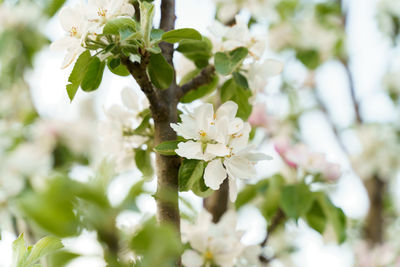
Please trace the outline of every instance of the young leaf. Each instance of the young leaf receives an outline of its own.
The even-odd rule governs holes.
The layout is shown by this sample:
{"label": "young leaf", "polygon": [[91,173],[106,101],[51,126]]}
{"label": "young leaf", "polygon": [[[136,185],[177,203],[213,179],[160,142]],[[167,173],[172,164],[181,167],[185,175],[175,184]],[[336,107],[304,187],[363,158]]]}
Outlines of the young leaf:
{"label": "young leaf", "polygon": [[[279,208],[281,196],[282,188],[284,185],[284,178],[280,175],[275,175],[270,178],[266,180],[270,183],[268,183],[268,186],[265,190],[264,195],[263,193],[264,199],[264,200],[260,208],[262,214],[266,220],[271,220],[271,218],[275,215]],[[261,181],[257,183],[258,185]]]}
{"label": "young leaf", "polygon": [[249,89],[249,87],[248,83],[247,78],[240,73],[238,72],[233,72],[233,77],[236,84],[241,87],[245,89]]}
{"label": "young leaf", "polygon": [[29,266],[32,265],[37,262],[43,257],[47,255],[55,252],[59,250],[64,247],[59,238],[54,237],[50,236],[46,236],[38,241],[32,248],[28,257],[25,261],[25,266]]}
{"label": "young leaf", "polygon": [[251,91],[243,88],[237,85],[233,79],[228,79],[222,86],[220,90],[220,95],[222,102],[225,102],[229,100],[236,102],[238,105],[238,109],[237,116],[245,120],[249,117],[252,111],[252,106],[249,102],[249,99],[252,95]]}
{"label": "young leaf", "polygon": [[13,266],[19,266],[21,263],[25,258],[28,251],[23,238],[23,233],[21,233],[19,237],[12,243],[12,249],[13,253],[12,257],[13,259]]}
{"label": "young leaf", "polygon": [[154,151],[162,155],[176,155],[175,149],[176,151],[178,144],[182,141],[167,141],[162,143],[161,143],[154,148]]}
{"label": "young leaf", "polygon": [[187,58],[193,61],[195,64],[197,68],[203,68],[209,64],[209,60],[212,56],[212,44],[210,40],[206,38],[201,39],[203,40],[184,40],[180,42],[178,47],[176,50],[181,53]]}
{"label": "young leaf", "polygon": [[202,38],[201,34],[197,31],[195,29],[189,28],[184,28],[180,29],[172,30],[163,34],[161,40],[167,42],[171,43],[175,43],[179,42],[183,40],[201,40]]}
{"label": "young leaf", "polygon": [[239,47],[227,53],[219,52],[215,54],[214,58],[214,62],[216,70],[216,71],[222,75],[228,75],[230,74],[237,69],[248,54],[248,49],[244,47]]}
{"label": "young leaf", "polygon": [[301,215],[305,215],[311,207],[313,201],[313,197],[307,185],[300,183],[301,184],[290,185],[284,186],[281,195],[281,207],[287,216],[291,218],[298,219]]}
{"label": "young leaf", "polygon": [[135,149],[135,161],[136,165],[141,172],[142,172],[143,176],[145,179],[150,178],[153,176],[154,172],[151,161],[151,154],[149,150]]}
{"label": "young leaf", "polygon": [[153,25],[154,9],[154,5],[144,1],[140,1],[140,22],[141,30],[145,47],[151,47],[150,43],[152,27]]}
{"label": "young leaf", "polygon": [[98,57],[94,56],[96,57],[92,57],[85,75],[82,81],[81,86],[82,90],[88,92],[96,90],[99,86],[102,80],[102,78],[105,66],[105,61],[101,61]]}
{"label": "young leaf", "polygon": [[122,18],[118,18],[110,20],[106,23],[103,29],[103,34],[112,34],[117,35],[124,31],[124,30],[128,30],[132,33],[136,31],[136,24],[134,20],[128,17],[120,17]]}
{"label": "young leaf", "polygon": [[120,76],[128,76],[130,74],[128,70],[124,65],[120,64],[117,66],[111,66],[111,61],[113,60],[108,60],[107,63],[108,69],[113,73]]}
{"label": "young leaf", "polygon": [[152,82],[157,88],[161,89],[165,89],[169,87],[173,80],[174,76],[174,71],[172,67],[165,59],[162,55],[163,54],[151,54],[151,55],[148,67],[148,71],[150,78]]}
{"label": "young leaf", "polygon": [[71,101],[72,101],[86,73],[91,57],[90,52],[87,50],[81,54],[78,58],[70,75],[68,79],[69,85],[68,83],[66,87],[68,95]]}
{"label": "young leaf", "polygon": [[205,162],[204,161],[188,159],[184,159],[179,169],[178,177],[179,191],[187,191],[191,189],[195,183],[202,179],[204,171],[205,166]]}
{"label": "young leaf", "polygon": [[309,226],[317,231],[321,234],[325,231],[326,226],[327,222],[327,219],[318,201],[317,200],[313,202],[312,206],[306,215],[306,219]]}

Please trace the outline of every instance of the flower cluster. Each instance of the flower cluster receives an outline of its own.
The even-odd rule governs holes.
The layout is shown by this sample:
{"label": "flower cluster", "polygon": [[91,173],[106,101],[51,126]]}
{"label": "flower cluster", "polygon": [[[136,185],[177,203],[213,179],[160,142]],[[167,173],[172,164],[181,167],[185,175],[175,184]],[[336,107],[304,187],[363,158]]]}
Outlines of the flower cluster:
{"label": "flower cluster", "polygon": [[171,126],[178,134],[189,141],[179,143],[176,153],[182,157],[190,159],[204,160],[208,162],[204,175],[205,184],[213,190],[217,190],[223,181],[228,177],[229,181],[230,195],[231,201],[235,201],[237,194],[237,190],[236,179],[248,179],[256,176],[256,171],[254,166],[257,161],[271,158],[261,153],[251,153],[248,145],[249,135],[251,129],[250,125],[241,119],[236,117],[238,107],[236,103],[229,101],[221,105],[215,113],[212,104],[204,104],[195,109],[193,113],[185,114],[181,115],[182,122],[177,124],[171,124]]}
{"label": "flower cluster", "polygon": [[302,170],[307,174],[311,174],[316,175],[320,174],[326,180],[330,182],[336,181],[341,175],[341,169],[339,164],[333,163],[327,161],[324,154],[312,151],[305,145],[299,143],[295,145],[290,145],[289,139],[283,138],[277,138],[275,141],[275,149],[282,158],[287,165],[293,168]]}
{"label": "flower cluster", "polygon": [[133,132],[139,125],[141,112],[149,106],[146,98],[143,98],[142,104],[138,101],[139,97],[131,88],[124,88],[121,93],[121,97],[123,106],[114,104],[105,112],[107,119],[108,120],[100,125],[101,144],[104,152],[109,155],[116,162],[116,171],[125,171],[131,169],[135,166],[134,159],[134,150],[140,147],[148,141],[149,137],[145,135],[140,135]]}
{"label": "flower cluster", "polygon": [[245,246],[240,240],[244,232],[236,230],[237,216],[233,211],[227,211],[218,223],[214,224],[211,216],[207,211],[202,211],[199,215],[195,224],[193,225],[183,223],[182,228],[182,236],[183,242],[189,242],[192,249],[186,250],[182,256],[182,262],[185,267],[191,267],[212,266],[216,265],[222,267],[231,267],[241,262],[246,262],[246,266],[259,266],[258,256],[260,255],[261,248],[257,246]]}
{"label": "flower cluster", "polygon": [[400,17],[400,4],[398,1],[384,0],[380,0],[377,4],[377,19],[380,30],[385,34],[395,39],[396,37],[399,33],[397,22]]}
{"label": "flower cluster", "polygon": [[372,178],[375,174],[384,180],[394,178],[400,167],[400,163],[398,156],[400,153],[400,148],[397,130],[389,125],[372,125],[366,125],[360,126],[357,130],[357,134],[359,138],[361,149],[360,153],[354,153],[352,159],[353,167],[357,174],[363,179],[367,179]]}
{"label": "flower cluster", "polygon": [[62,65],[62,69],[68,67],[78,55],[85,51],[85,39],[100,34],[106,22],[114,18],[125,16],[132,17],[134,14],[134,7],[126,0],[120,0],[116,1],[110,0],[89,0],[87,5],[82,3],[78,4],[73,7],[64,7],[60,12],[59,17],[61,25],[66,34],[63,38],[52,43],[51,48],[55,50],[67,50],[67,54]]}

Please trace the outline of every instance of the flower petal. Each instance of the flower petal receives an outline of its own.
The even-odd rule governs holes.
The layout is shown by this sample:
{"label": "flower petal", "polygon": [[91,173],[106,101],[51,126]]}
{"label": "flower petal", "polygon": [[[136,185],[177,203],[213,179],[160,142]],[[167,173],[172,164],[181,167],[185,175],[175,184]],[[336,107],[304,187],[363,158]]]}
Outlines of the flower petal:
{"label": "flower petal", "polygon": [[205,169],[204,177],[205,183],[207,186],[214,190],[217,190],[225,179],[227,175],[226,171],[222,164],[221,159],[215,159],[209,163]]}
{"label": "flower petal", "polygon": [[202,152],[201,143],[192,141],[188,141],[186,142],[182,142],[178,144],[178,148],[175,151],[179,156],[190,159],[196,159],[203,160],[203,156],[204,157]]}
{"label": "flower petal", "polygon": [[228,178],[229,184],[229,197],[231,202],[235,202],[237,197],[238,191],[236,181],[235,179],[229,176]]}
{"label": "flower petal", "polygon": [[183,266],[188,267],[199,267],[203,266],[204,262],[203,259],[196,251],[192,250],[187,250],[183,253],[182,258],[182,262]]}

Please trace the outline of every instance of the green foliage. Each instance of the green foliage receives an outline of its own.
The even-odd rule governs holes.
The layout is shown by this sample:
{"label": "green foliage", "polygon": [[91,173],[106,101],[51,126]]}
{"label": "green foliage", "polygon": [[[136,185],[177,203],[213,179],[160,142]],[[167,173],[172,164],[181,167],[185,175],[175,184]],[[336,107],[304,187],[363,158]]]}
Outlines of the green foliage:
{"label": "green foliage", "polygon": [[220,52],[216,53],[214,57],[214,62],[216,70],[219,74],[224,75],[228,75],[235,71],[240,66],[242,62],[248,54],[248,49],[244,47],[240,47],[228,52],[224,52],[226,53]]}
{"label": "green foliage", "polygon": [[159,89],[165,89],[169,87],[173,80],[174,76],[174,70],[172,66],[168,63],[162,55],[163,54],[151,54],[151,55],[148,67],[148,73],[150,77],[152,83]]}
{"label": "green foliage", "polygon": [[249,102],[249,99],[252,95],[251,91],[242,87],[236,83],[234,79],[229,79],[221,86],[220,93],[221,101],[224,102],[231,100],[238,104],[238,109],[237,116],[245,120],[249,117],[252,111],[252,106]]}
{"label": "green foliage", "polygon": [[309,226],[317,231],[322,234],[325,231],[327,222],[327,218],[324,213],[323,209],[318,201],[314,201],[310,209],[306,215],[306,220]]}
{"label": "green foliage", "polygon": [[194,29],[190,28],[184,28],[180,29],[172,30],[163,34],[161,40],[170,43],[175,43],[179,42],[183,40],[202,40],[202,36],[199,32]]}
{"label": "green foliage", "polygon": [[63,248],[63,243],[62,245],[61,240],[55,237],[48,236],[43,238],[38,241],[35,245],[27,247],[23,238],[23,233],[13,242],[12,248],[13,246],[13,266],[18,267],[24,267],[37,266],[38,262],[44,257],[50,254],[54,253]]}
{"label": "green foliage", "polygon": [[176,50],[181,53],[187,58],[194,62],[197,68],[203,68],[209,64],[209,60],[212,56],[212,45],[210,40],[204,37],[202,40],[184,40],[180,42],[178,47]]}
{"label": "green foliage", "polygon": [[202,179],[204,171],[206,164],[204,161],[198,160],[188,159],[184,159],[179,169],[178,179],[179,191],[188,191],[198,182]]}
{"label": "green foliage", "polygon": [[168,225],[163,225],[159,226],[153,219],[144,224],[142,228],[132,239],[130,247],[133,249],[136,254],[142,256],[141,261],[134,266],[143,267],[173,267],[179,256],[182,251],[182,247],[179,241],[177,232]]}
{"label": "green foliage", "polygon": [[67,0],[47,0],[45,1],[44,12],[45,14],[50,17],[54,16],[57,11],[63,6],[66,1]]}
{"label": "green foliage", "polygon": [[154,148],[154,151],[162,155],[176,155],[175,149],[176,151],[178,144],[182,141],[166,141],[161,143]]}
{"label": "green foliage", "polygon": [[313,199],[311,192],[306,184],[301,183],[293,185],[288,185],[283,187],[281,195],[281,205],[282,209],[288,217],[292,218],[297,219],[301,216],[306,214],[311,207]]}
{"label": "green foliage", "polygon": [[248,82],[246,77],[244,76],[239,72],[233,72],[233,75],[232,75],[236,84],[241,87],[245,89],[249,89],[249,87]]}
{"label": "green foliage", "polygon": [[320,56],[317,50],[311,49],[313,50],[298,50],[296,51],[296,55],[297,59],[303,63],[307,68],[313,70],[317,68],[321,63]]}
{"label": "green foliage", "polygon": [[142,173],[144,178],[147,179],[152,178],[154,172],[151,161],[151,151],[148,149],[144,150],[139,148],[140,149],[135,149],[135,161],[136,165],[138,168]]}
{"label": "green foliage", "polygon": [[126,76],[130,75],[130,74],[128,70],[124,65],[122,65],[119,58],[115,58],[113,59],[109,59],[107,62],[108,69],[113,73],[119,76]]}
{"label": "green foliage", "polygon": [[144,47],[151,47],[151,34],[153,23],[153,19],[155,10],[154,9],[154,5],[146,2],[141,1],[140,4],[140,23],[142,36],[144,43]]}
{"label": "green foliage", "polygon": [[68,79],[69,85],[68,83],[66,87],[68,95],[71,101],[72,101],[78,89],[84,78],[89,64],[91,59],[91,56],[89,51],[84,51],[78,58],[70,75]]}
{"label": "green foliage", "polygon": [[107,21],[103,29],[103,34],[112,34],[117,35],[123,33],[127,30],[131,32],[136,32],[136,23],[133,19],[126,17],[120,17],[122,18],[118,18]]}
{"label": "green foliage", "polygon": [[63,267],[67,265],[70,261],[78,257],[80,255],[78,254],[66,251],[60,250],[48,256],[48,260],[47,262],[49,267]]}
{"label": "green foliage", "polygon": [[82,90],[88,92],[96,90],[100,85],[102,80],[104,70],[105,66],[105,61],[100,61],[99,57],[93,56],[87,68],[87,70],[85,75],[81,83],[81,86]]}
{"label": "green foliage", "polygon": [[[219,79],[217,75],[213,75],[211,82],[205,85],[198,87],[196,90],[192,90],[187,93],[180,101],[182,103],[189,103],[197,99],[199,99],[208,95],[213,92],[216,87],[217,87]],[[197,69],[191,72],[190,72],[182,78],[181,83],[181,84],[185,82],[190,80],[200,73],[200,69]]]}
{"label": "green foliage", "polygon": [[297,0],[282,0],[278,2],[278,3],[275,7],[277,11],[280,16],[282,21],[286,20],[294,15],[294,14],[296,10],[299,5],[299,1]]}
{"label": "green foliage", "polygon": [[281,206],[282,205],[281,201],[282,189],[285,183],[284,178],[280,175],[275,175],[273,176],[267,180],[269,182],[267,187],[264,192],[263,196],[264,198],[260,208],[262,214],[266,220],[271,220]]}

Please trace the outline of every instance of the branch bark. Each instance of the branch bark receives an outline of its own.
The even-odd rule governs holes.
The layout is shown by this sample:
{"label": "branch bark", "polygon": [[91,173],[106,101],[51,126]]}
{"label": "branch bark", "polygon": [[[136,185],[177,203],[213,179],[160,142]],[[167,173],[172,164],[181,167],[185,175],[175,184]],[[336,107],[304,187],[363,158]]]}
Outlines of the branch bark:
{"label": "branch bark", "polygon": [[212,195],[207,198],[206,197],[203,201],[203,205],[206,210],[212,215],[214,224],[215,222],[216,224],[227,210],[228,208],[228,202],[229,188],[228,179],[225,179],[218,190],[214,192],[213,193]]}
{"label": "branch bark", "polygon": [[365,228],[364,228],[366,240],[372,245],[380,244],[383,240],[383,234],[384,224],[383,217],[384,219],[383,210],[383,193],[385,190],[385,184],[379,177],[375,176],[373,178],[369,179],[364,182],[364,186],[366,187],[370,201],[370,205],[368,214],[366,220]]}
{"label": "branch bark", "polygon": [[179,91],[178,92],[178,97],[179,99],[192,90],[195,90],[201,86],[210,83],[215,73],[215,67],[210,65],[206,67],[202,70],[200,74],[187,83],[181,86]]}

